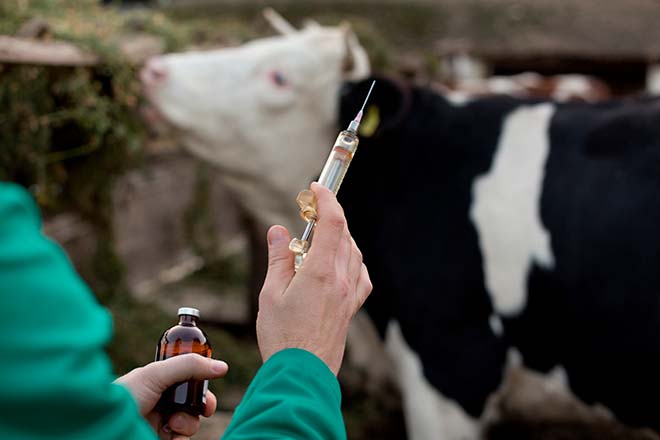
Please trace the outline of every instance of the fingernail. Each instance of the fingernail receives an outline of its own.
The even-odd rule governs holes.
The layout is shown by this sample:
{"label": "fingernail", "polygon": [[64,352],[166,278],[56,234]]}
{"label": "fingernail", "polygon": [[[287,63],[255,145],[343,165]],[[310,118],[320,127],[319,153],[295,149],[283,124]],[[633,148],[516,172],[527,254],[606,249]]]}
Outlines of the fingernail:
{"label": "fingernail", "polygon": [[282,227],[275,227],[270,230],[270,231],[268,235],[268,241],[270,245],[277,245],[281,244],[286,240],[286,236],[284,231]]}
{"label": "fingernail", "polygon": [[228,366],[225,362],[216,360],[212,360],[211,364],[211,368],[212,372],[217,373],[222,373],[228,370]]}
{"label": "fingernail", "polygon": [[162,430],[167,433],[173,432],[172,431],[170,427],[169,423],[165,423],[167,424],[163,425]]}

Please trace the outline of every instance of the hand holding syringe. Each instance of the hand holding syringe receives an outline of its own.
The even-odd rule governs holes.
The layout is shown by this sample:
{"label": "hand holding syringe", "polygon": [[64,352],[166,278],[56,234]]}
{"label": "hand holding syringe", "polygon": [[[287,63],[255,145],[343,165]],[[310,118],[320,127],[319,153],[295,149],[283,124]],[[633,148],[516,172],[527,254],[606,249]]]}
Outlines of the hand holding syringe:
{"label": "hand holding syringe", "polygon": [[[357,132],[363,113],[366,104],[375,83],[373,81],[361,109],[346,130],[340,132],[336,140],[319,178],[318,183],[330,189],[333,193],[337,193],[358,146],[359,140]],[[300,268],[309,249],[317,219],[316,201],[313,193],[309,190],[303,190],[298,195],[297,200],[302,218],[306,221],[307,225],[300,239],[294,237],[289,245],[289,249],[295,253],[295,266],[296,270]]]}

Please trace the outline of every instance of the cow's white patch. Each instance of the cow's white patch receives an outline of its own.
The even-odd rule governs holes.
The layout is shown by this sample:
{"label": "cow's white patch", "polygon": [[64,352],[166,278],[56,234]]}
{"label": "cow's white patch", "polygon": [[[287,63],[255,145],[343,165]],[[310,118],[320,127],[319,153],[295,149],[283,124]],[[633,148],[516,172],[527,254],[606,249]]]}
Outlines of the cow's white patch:
{"label": "cow's white patch", "polygon": [[515,77],[496,76],[486,79],[486,88],[492,93],[497,94],[504,94],[512,96],[523,96],[527,93],[522,83],[518,81]]}
{"label": "cow's white patch", "polygon": [[442,94],[450,103],[456,107],[462,107],[474,100],[474,97],[469,95],[470,94],[460,91],[448,91]]}
{"label": "cow's white patch", "polygon": [[655,95],[660,95],[660,64],[656,63],[649,65],[647,69],[646,82],[646,90],[648,94]]}
{"label": "cow's white patch", "polygon": [[591,85],[589,82],[588,78],[583,75],[568,74],[556,77],[558,78],[555,90],[552,95],[552,98],[558,101],[567,101],[576,97],[585,97],[589,96],[591,89]]}
{"label": "cow's white patch", "polygon": [[476,179],[473,186],[473,203],[469,214],[478,232],[484,267],[485,282],[497,312],[506,315],[517,314],[526,304],[526,285],[527,275],[533,261],[545,267],[554,267],[554,259],[550,246],[549,234],[542,224],[540,217],[540,201],[546,161],[549,150],[549,124],[555,108],[551,103],[532,106],[524,106],[514,111],[506,118],[491,168],[488,173]]}
{"label": "cow's white patch", "polygon": [[483,60],[464,52],[462,52],[449,56],[443,57],[443,69],[450,79],[454,81],[470,80],[475,79],[482,79],[486,77],[487,71],[488,69]]}
{"label": "cow's white patch", "polygon": [[498,336],[502,336],[504,332],[503,325],[503,324],[500,317],[499,316],[495,314],[491,314],[489,318],[489,325],[494,334]]}
{"label": "cow's white patch", "polygon": [[479,437],[480,427],[477,420],[467,415],[457,403],[443,396],[425,379],[419,357],[405,342],[398,322],[390,321],[387,328],[385,341],[386,349],[394,364],[394,375],[401,389],[408,437],[411,440],[472,440]]}

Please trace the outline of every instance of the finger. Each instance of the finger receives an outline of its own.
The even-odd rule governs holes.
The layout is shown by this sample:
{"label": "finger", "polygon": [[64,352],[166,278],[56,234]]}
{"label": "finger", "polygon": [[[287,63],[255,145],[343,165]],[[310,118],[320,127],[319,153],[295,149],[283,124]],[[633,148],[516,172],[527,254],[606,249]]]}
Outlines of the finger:
{"label": "finger", "polygon": [[148,422],[157,434],[160,440],[172,440],[174,435],[168,424],[163,422],[163,419],[161,414],[155,411],[152,411],[145,416]]}
{"label": "finger", "polygon": [[344,226],[344,228],[335,259],[335,265],[337,273],[349,280],[349,285],[351,289],[355,287],[355,283],[350,283],[349,275],[352,253],[352,247],[351,238],[348,232],[348,228]]}
{"label": "finger", "polygon": [[358,309],[362,306],[370,294],[373,288],[367,268],[364,264],[361,264],[361,273],[359,278],[357,287],[358,305]]}
{"label": "finger", "polygon": [[310,186],[317,199],[318,215],[318,220],[314,237],[314,242],[310,249],[308,257],[316,261],[321,265],[330,265],[334,263],[336,254],[342,239],[343,232],[346,223],[342,208],[337,201],[335,195],[328,189],[315,182]]}
{"label": "finger", "polygon": [[228,372],[228,366],[225,362],[213,359],[207,358],[197,354],[185,354],[166,359],[162,361],[153,362],[143,367],[144,374],[143,379],[146,385],[156,392],[161,393],[170,386],[176,383],[192,379],[196,379],[201,380],[222,377]]}
{"label": "finger", "polygon": [[164,432],[161,436],[162,428],[162,415],[155,411],[151,411],[144,416],[147,421],[154,431],[158,433],[159,437],[162,439],[167,438]]}
{"label": "finger", "polygon": [[199,429],[200,425],[200,420],[198,416],[194,416],[190,414],[183,412],[177,412],[172,415],[169,419],[167,423],[169,427],[175,434],[182,435],[190,437],[196,434]]}
{"label": "finger", "polygon": [[351,245],[351,257],[349,271],[348,275],[349,277],[349,281],[351,286],[356,286],[359,280],[360,276],[362,272],[362,266],[363,258],[362,254],[357,245],[352,237],[350,237]]}
{"label": "finger", "polygon": [[166,424],[159,426],[159,427],[157,431],[158,436],[160,440],[173,440],[175,435],[169,427],[170,426]]}
{"label": "finger", "polygon": [[205,409],[203,414],[205,417],[209,417],[215,413],[217,408],[217,399],[215,395],[210,391],[207,391]]}
{"label": "finger", "polygon": [[262,291],[275,294],[281,294],[288,286],[294,274],[294,253],[287,247],[291,239],[289,232],[283,226],[275,225],[270,228],[267,234],[268,248],[268,269]]}

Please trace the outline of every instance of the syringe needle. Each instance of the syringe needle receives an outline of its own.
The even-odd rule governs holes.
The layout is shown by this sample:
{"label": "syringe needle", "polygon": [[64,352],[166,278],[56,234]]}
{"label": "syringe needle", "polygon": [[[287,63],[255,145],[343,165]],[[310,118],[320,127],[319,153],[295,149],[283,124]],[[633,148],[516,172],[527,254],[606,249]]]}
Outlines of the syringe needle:
{"label": "syringe needle", "polygon": [[359,112],[360,113],[362,113],[364,109],[372,91],[376,81],[374,80],[371,85],[367,95]]}
{"label": "syringe needle", "polygon": [[371,85],[361,108],[354,119],[349,124],[347,130],[356,133],[358,129],[363,115],[363,111],[366,105],[374,86],[376,81],[374,80]]}

